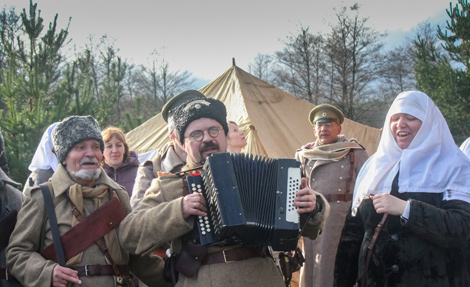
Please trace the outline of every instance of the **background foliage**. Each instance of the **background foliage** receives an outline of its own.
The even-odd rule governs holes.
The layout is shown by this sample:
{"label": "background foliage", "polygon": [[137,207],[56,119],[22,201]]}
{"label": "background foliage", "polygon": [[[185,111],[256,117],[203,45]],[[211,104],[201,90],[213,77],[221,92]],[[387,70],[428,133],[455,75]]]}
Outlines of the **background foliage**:
{"label": "background foliage", "polygon": [[[0,105],[2,119],[0,126],[5,139],[7,156],[12,178],[23,183],[29,173],[28,167],[44,130],[51,124],[71,115],[93,115],[103,128],[109,125],[117,126],[127,132],[159,112],[164,104],[173,96],[186,89],[197,88],[190,72],[173,71],[167,61],[155,50],[149,55],[147,65],[135,65],[120,57],[113,39],[105,35],[98,39],[89,36],[89,43],[82,49],[73,48],[72,57],[64,51],[73,44],[69,39],[68,27],[57,27],[58,14],[52,19],[43,19],[38,5],[31,1],[28,9],[16,12],[14,7],[0,11]],[[259,54],[249,66],[249,72],[264,80],[314,104],[329,103],[340,107],[348,118],[378,128],[382,127],[387,109],[395,96],[403,90],[418,89],[428,94],[441,109],[458,144],[470,135],[469,119],[470,103],[470,76],[468,71],[470,55],[470,20],[468,16],[469,6],[467,0],[460,0],[447,10],[449,18],[445,25],[433,27],[428,23],[421,23],[413,39],[409,39],[394,49],[385,51],[382,42],[384,36],[367,25],[368,19],[360,17],[360,6],[356,4],[337,11],[335,22],[330,24],[331,31],[324,34],[311,34],[308,27],[303,27],[283,39],[284,48],[271,55]]]}

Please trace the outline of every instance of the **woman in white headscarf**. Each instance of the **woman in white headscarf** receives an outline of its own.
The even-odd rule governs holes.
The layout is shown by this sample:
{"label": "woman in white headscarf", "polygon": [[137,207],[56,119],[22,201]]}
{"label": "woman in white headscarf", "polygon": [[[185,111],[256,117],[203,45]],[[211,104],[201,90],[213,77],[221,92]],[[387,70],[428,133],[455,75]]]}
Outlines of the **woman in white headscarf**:
{"label": "woman in white headscarf", "polygon": [[364,164],[357,178],[352,206],[352,213],[346,220],[338,250],[335,267],[335,286],[361,286],[470,286],[470,281],[466,266],[465,250],[470,231],[470,162],[458,148],[440,111],[430,98],[422,92],[409,91],[398,94],[387,114],[380,143],[377,152]]}
{"label": "woman in white headscarf", "polygon": [[29,176],[24,186],[23,192],[30,187],[42,183],[47,182],[56,170],[58,166],[58,161],[56,156],[53,151],[52,135],[51,135],[53,130],[58,123],[59,122],[55,122],[48,127],[43,134],[43,135],[31,162],[28,169],[32,172]]}

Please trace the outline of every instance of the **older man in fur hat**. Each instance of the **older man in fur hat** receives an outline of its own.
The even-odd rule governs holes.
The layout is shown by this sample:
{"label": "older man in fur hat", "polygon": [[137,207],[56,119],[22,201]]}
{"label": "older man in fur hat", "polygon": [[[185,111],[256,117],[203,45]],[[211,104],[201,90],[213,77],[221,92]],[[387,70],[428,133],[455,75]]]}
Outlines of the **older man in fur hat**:
{"label": "older man in fur hat", "polygon": [[[174,114],[177,135],[187,154],[187,163],[182,173],[161,176],[156,180],[156,184],[149,189],[141,202],[123,222],[120,231],[120,237],[126,250],[131,253],[141,254],[160,247],[167,242],[171,242],[171,253],[176,254],[176,268],[180,273],[176,286],[248,286],[269,287],[284,286],[282,278],[271,257],[267,257],[262,246],[251,248],[239,246],[212,246],[206,249],[200,245],[192,232],[194,224],[194,215],[204,217],[207,213],[205,197],[198,193],[188,194],[185,190],[186,171],[201,168],[207,157],[212,154],[225,152],[227,147],[226,138],[228,130],[226,118],[226,109],[223,103],[217,100],[208,98],[196,98],[180,105]],[[324,201],[309,188],[302,188],[297,194],[294,205],[298,207],[301,217],[306,224],[304,235],[315,239],[327,214]]]}
{"label": "older man in fur hat", "polygon": [[[103,156],[104,145],[99,126],[92,116],[73,116],[65,119],[57,125],[52,134],[55,152],[60,163],[58,168],[46,185],[35,186],[25,192],[26,198],[21,210],[7,250],[7,265],[12,274],[25,286],[130,286],[130,270],[149,286],[159,286],[161,270],[158,265],[162,263],[160,258],[148,253],[140,257],[130,255],[122,249],[118,236],[119,224],[131,209],[127,192],[106,175],[100,166]],[[60,241],[53,238],[56,229],[61,236]],[[57,223],[53,220],[55,212]]]}
{"label": "older man in fur hat", "polygon": [[309,115],[309,121],[314,126],[313,130],[317,141],[306,144],[296,152],[296,159],[301,162],[303,174],[308,180],[309,187],[324,196],[330,204],[330,215],[327,220],[321,237],[314,241],[307,238],[303,238],[303,249],[306,262],[301,270],[301,276],[300,287],[313,286],[324,287],[333,286],[333,274],[336,252],[346,216],[350,207],[356,176],[362,166],[368,157],[367,152],[354,140],[348,140],[341,133],[344,116],[340,110],[332,105],[322,104],[312,109]]}

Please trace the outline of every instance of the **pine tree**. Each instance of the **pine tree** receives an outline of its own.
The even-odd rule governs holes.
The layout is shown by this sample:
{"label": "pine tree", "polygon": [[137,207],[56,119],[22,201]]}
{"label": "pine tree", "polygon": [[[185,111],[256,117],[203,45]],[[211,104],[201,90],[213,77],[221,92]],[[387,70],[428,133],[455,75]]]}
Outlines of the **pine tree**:
{"label": "pine tree", "polygon": [[[455,140],[459,144],[470,135],[470,94],[470,14],[470,6],[467,0],[458,0],[458,3],[448,9],[447,13],[450,19],[447,22],[445,27],[437,26],[437,35],[431,35],[428,28],[423,35],[419,36],[415,42],[416,54],[416,59],[415,70],[418,89],[428,94],[435,102],[443,114],[450,128]],[[440,44],[438,40],[442,40]]]}
{"label": "pine tree", "polygon": [[67,101],[59,83],[61,76],[61,66],[64,60],[60,49],[65,45],[68,32],[68,28],[57,31],[57,14],[46,31],[43,23],[44,21],[36,5],[30,1],[29,10],[24,9],[20,16],[21,22],[21,28],[17,37],[2,37],[2,47],[9,47],[5,55],[6,68],[1,70],[3,80],[0,84],[0,92],[1,100],[6,106],[0,123],[5,139],[7,155],[9,162],[12,178],[24,183],[28,174],[28,167],[45,128],[55,121],[61,120],[67,113]]}

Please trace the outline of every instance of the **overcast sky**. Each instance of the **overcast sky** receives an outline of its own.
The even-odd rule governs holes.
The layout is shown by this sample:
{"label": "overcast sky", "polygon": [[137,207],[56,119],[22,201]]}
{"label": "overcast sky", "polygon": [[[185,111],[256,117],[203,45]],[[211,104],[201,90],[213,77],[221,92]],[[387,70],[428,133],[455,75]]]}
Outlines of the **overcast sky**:
{"label": "overcast sky", "polygon": [[[59,14],[59,28],[65,28],[69,17],[72,17],[68,35],[72,40],[68,47],[75,45],[80,49],[88,40],[89,35],[93,35],[98,40],[104,33],[116,40],[114,46],[120,49],[119,55],[134,64],[146,64],[150,53],[155,50],[162,54],[169,64],[172,71],[187,71],[197,78],[208,81],[213,80],[231,67],[232,57],[236,59],[237,66],[248,71],[248,64],[253,61],[258,53],[267,54],[282,50],[283,46],[281,41],[291,34],[297,34],[300,26],[309,27],[311,33],[325,33],[330,31],[328,24],[335,22],[335,8],[356,3],[361,4],[360,17],[369,17],[368,25],[380,32],[388,32],[390,36],[386,37],[387,47],[401,44],[404,40],[404,35],[408,33],[420,23],[428,19],[433,23],[443,23],[447,18],[446,10],[450,2],[446,0],[412,1],[408,0],[395,0],[391,1],[373,0],[342,1],[338,0],[291,0],[287,1],[269,0],[239,0],[235,1],[215,0],[135,0],[131,1],[111,0],[36,0],[46,26],[53,21],[54,14]],[[14,6],[18,14],[29,5],[29,0],[0,0],[0,8]]]}

